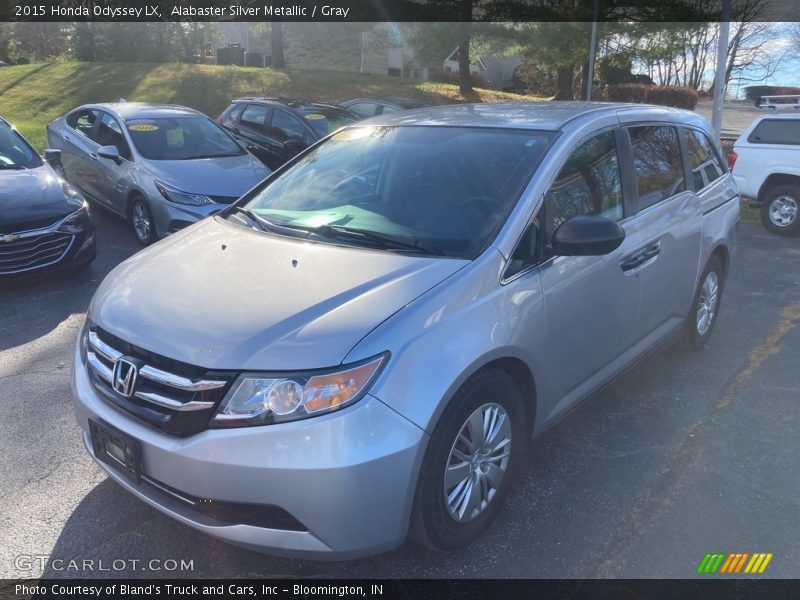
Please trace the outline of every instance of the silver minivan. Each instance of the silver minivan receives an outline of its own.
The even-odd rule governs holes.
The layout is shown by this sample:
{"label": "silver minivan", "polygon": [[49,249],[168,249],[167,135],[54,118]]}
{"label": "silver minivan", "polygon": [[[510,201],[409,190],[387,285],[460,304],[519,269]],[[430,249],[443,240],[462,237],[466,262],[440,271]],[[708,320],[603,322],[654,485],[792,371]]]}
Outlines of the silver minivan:
{"label": "silver minivan", "polygon": [[714,328],[731,264],[739,212],[738,195],[707,122],[693,113],[660,107],[585,103],[528,103],[440,107],[383,115],[342,130],[308,149],[224,211],[179,232],[123,262],[102,283],[91,304],[76,348],[73,381],[74,405],[88,451],[114,480],[158,510],[196,529],[243,546],[290,556],[346,559],[400,546],[408,535],[435,550],[450,551],[468,544],[486,529],[500,510],[527,442],[661,343],[681,333],[689,347],[701,348]]}

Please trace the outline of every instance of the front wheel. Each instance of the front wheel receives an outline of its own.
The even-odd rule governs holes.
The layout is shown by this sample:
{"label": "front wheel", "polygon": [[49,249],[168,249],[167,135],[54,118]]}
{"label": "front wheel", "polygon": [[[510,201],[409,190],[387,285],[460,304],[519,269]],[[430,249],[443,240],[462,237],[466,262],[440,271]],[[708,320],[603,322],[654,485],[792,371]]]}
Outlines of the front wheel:
{"label": "front wheel", "polygon": [[437,551],[452,551],[467,545],[487,529],[499,512],[521,458],[525,444],[524,402],[518,387],[512,377],[498,369],[490,368],[472,376],[452,399],[435,428],[425,455],[417,487],[412,516],[412,536],[418,542]]}
{"label": "front wheel", "polygon": [[135,196],[131,202],[129,209],[129,221],[133,232],[139,242],[144,245],[148,245],[152,243],[156,240],[155,225],[151,210],[144,199],[139,196]]}
{"label": "front wheel", "polygon": [[690,349],[697,350],[702,349],[709,339],[717,320],[723,286],[724,269],[720,260],[715,254],[709,260],[700,280],[700,284],[695,294],[691,310],[686,323],[688,345]]}
{"label": "front wheel", "polygon": [[782,235],[796,235],[800,233],[800,186],[789,184],[775,187],[767,193],[762,202],[760,215],[762,223],[768,231]]}

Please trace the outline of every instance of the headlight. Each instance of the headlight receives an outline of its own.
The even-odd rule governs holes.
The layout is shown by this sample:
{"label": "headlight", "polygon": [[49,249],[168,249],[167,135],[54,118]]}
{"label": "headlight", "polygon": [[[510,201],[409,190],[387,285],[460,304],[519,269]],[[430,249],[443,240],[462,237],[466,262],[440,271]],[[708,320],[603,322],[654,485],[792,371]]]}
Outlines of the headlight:
{"label": "headlight", "polygon": [[347,365],[336,370],[323,373],[290,375],[276,378],[262,377],[256,374],[243,374],[236,381],[222,402],[213,422],[218,427],[232,427],[268,424],[296,420],[330,412],[354,403],[364,396],[389,355],[382,355],[353,365]]}
{"label": "headlight", "polygon": [[77,341],[79,350],[79,354],[82,364],[86,364],[88,345],[88,335],[90,319],[90,316],[88,310],[82,326],[78,334],[78,339]]}
{"label": "headlight", "polygon": [[167,200],[175,203],[199,206],[213,203],[213,201],[207,196],[200,194],[194,194],[181,191],[156,181],[155,186],[161,195]]}
{"label": "headlight", "polygon": [[85,200],[80,208],[66,217],[61,222],[58,227],[58,231],[74,234],[85,231],[87,227],[90,223],[90,219],[88,209],[88,205]]}

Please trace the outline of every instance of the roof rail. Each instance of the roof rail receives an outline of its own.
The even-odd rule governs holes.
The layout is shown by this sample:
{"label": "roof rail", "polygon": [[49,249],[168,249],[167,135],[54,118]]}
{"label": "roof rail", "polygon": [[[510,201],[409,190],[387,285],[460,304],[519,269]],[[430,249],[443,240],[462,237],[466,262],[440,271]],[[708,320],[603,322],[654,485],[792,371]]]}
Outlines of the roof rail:
{"label": "roof rail", "polygon": [[780,95],[760,96],[756,101],[756,106],[761,109],[786,110],[792,109],[796,110],[800,110],[800,94],[796,94],[794,95]]}

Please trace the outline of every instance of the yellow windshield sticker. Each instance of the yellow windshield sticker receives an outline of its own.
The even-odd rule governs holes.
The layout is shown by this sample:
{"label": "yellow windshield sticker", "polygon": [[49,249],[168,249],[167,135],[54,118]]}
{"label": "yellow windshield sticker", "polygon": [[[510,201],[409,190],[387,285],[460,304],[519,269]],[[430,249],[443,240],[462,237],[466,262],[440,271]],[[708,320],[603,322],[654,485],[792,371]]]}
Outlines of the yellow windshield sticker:
{"label": "yellow windshield sticker", "polygon": [[141,123],[139,124],[132,124],[128,125],[129,131],[140,132],[151,132],[156,131],[160,128],[154,124],[147,124]]}
{"label": "yellow windshield sticker", "polygon": [[321,114],[313,113],[311,114],[305,115],[304,119],[313,120],[321,120],[326,119],[326,116]]}

